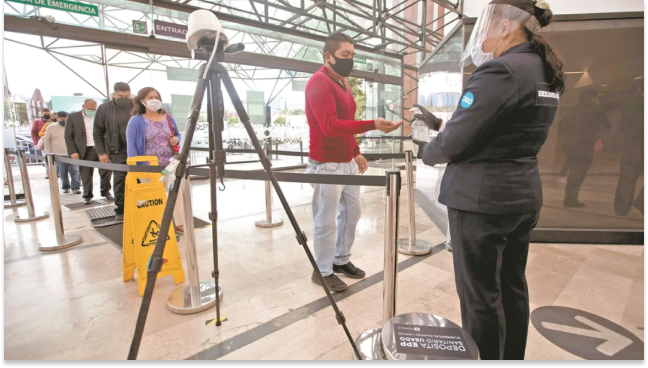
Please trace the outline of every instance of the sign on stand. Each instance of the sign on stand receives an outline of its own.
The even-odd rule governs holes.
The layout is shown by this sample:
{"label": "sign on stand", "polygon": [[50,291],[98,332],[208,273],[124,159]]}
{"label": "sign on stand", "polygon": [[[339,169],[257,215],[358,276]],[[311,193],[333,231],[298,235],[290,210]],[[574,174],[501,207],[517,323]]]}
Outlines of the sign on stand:
{"label": "sign on stand", "polygon": [[[161,173],[154,173],[131,172],[126,175],[125,192],[123,243],[123,282],[134,279],[134,270],[137,269],[137,277],[139,289],[139,296],[143,295],[146,284],[149,262],[159,235],[163,214],[167,201],[167,197],[164,184],[159,181]],[[175,233],[175,227],[172,220],[167,236],[167,240],[163,254],[163,265],[161,271],[157,274],[158,278],[169,275],[173,276],[174,284],[185,282],[184,274]],[[127,165],[135,165],[139,162],[148,162],[152,165],[158,165],[158,159],[154,156],[136,156],[127,159]]]}
{"label": "sign on stand", "polygon": [[459,328],[451,328],[420,325],[394,324],[394,331],[397,344],[396,349],[398,353],[417,355],[423,355],[467,360],[472,359],[472,355],[466,343],[466,340],[462,332]]}
{"label": "sign on stand", "polygon": [[99,16],[98,6],[89,4],[71,1],[63,0],[6,0],[9,1],[19,3],[26,5],[36,6],[41,7],[64,11],[80,14],[91,16]]}

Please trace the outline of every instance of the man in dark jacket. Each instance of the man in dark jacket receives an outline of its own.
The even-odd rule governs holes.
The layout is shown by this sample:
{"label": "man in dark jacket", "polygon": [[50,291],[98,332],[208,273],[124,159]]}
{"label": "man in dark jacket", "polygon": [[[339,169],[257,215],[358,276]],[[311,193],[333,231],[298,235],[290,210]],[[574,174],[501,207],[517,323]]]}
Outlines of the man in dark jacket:
{"label": "man in dark jacket", "polygon": [[611,128],[610,122],[603,111],[598,107],[599,101],[599,92],[594,90],[584,90],[580,96],[580,102],[566,113],[561,122],[561,127],[563,138],[563,148],[567,157],[565,168],[569,171],[565,190],[564,207],[583,207],[586,205],[578,200],[579,191],[592,164],[597,140],[601,138],[601,134]]}
{"label": "man in dark jacket", "polygon": [[[119,82],[114,85],[113,99],[99,106],[94,121],[93,135],[95,147],[99,156],[99,160],[104,163],[127,164],[127,151],[126,128],[131,116],[131,112],[133,105],[129,85],[123,82]],[[113,171],[113,182],[116,210],[116,214],[115,221],[123,221],[124,207],[125,179],[127,172]]]}
{"label": "man in dark jacket", "polygon": [[634,197],[637,183],[640,177],[644,175],[644,85],[643,79],[635,85],[636,96],[628,103],[623,112],[621,120],[621,130],[624,136],[620,165],[620,174],[617,188],[615,196],[614,208],[616,213],[621,216],[627,215],[633,206],[639,210],[643,216],[643,186],[637,198]]}
{"label": "man in dark jacket", "polygon": [[[98,155],[95,147],[93,133],[94,123],[97,107],[97,103],[92,99],[85,99],[82,111],[76,112],[69,115],[65,127],[65,141],[68,152],[71,158],[89,161],[99,161]],[[93,197],[93,180],[94,168],[87,166],[81,166],[80,169],[83,188],[83,198],[85,204],[90,204]],[[111,185],[110,186],[111,170],[98,169],[101,179],[101,195],[110,201],[114,199],[110,193]]]}

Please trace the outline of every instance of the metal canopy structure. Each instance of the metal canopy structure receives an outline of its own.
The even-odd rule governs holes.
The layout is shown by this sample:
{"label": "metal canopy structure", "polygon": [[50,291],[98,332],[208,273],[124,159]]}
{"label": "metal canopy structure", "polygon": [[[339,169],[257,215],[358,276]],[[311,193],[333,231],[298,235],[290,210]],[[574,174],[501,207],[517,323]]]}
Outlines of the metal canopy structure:
{"label": "metal canopy structure", "polygon": [[[227,56],[228,68],[234,77],[243,80],[253,89],[254,80],[274,79],[278,92],[294,78],[306,78],[321,67],[323,43],[327,35],[333,32],[343,32],[355,39],[357,55],[366,60],[366,65],[356,65],[352,76],[382,84],[402,86],[402,96],[412,93],[415,101],[418,69],[426,58],[443,41],[446,27],[458,25],[463,17],[463,0],[172,0],[89,0],[80,2],[98,6],[99,15],[95,16],[42,8],[15,1],[5,2],[5,31],[39,36],[40,40],[28,44],[12,38],[11,33],[5,34],[5,40],[18,43],[43,50],[104,96],[109,96],[108,67],[139,69],[138,75],[146,70],[162,71],[166,67],[196,68],[199,63],[191,60],[185,44],[181,40],[155,35],[153,20],[186,25],[189,13],[198,9],[207,9],[215,13],[229,32],[230,42],[244,42],[247,52]],[[103,68],[104,80],[98,83],[93,72],[94,81],[66,65],[66,57],[85,61]],[[134,34],[132,21],[141,21],[149,24],[148,34]],[[40,15],[55,13],[56,23],[45,22]],[[97,50],[84,55],[75,50],[92,46]],[[76,45],[63,46],[63,40],[79,41]]]}

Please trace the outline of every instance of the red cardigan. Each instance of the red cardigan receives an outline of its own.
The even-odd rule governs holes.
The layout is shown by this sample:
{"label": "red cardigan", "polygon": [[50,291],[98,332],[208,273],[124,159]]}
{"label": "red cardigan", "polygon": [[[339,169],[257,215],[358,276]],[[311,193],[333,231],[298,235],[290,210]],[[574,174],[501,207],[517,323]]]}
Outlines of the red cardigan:
{"label": "red cardigan", "polygon": [[354,135],[375,129],[375,120],[359,121],[355,120],[356,105],[350,88],[345,81],[346,90],[337,82],[330,77],[327,67],[323,66],[320,70],[313,75],[308,82],[305,89],[305,96],[306,114],[310,131],[310,138],[309,157],[320,162],[350,162],[360,151]]}

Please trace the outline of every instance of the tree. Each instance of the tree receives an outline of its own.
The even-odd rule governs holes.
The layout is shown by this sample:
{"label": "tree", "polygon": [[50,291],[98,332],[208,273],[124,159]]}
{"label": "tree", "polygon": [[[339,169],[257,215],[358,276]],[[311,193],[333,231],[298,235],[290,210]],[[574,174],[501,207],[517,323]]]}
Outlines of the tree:
{"label": "tree", "polygon": [[12,106],[8,98],[4,98],[4,122],[7,123],[9,122],[14,123],[13,111]]}
{"label": "tree", "polygon": [[361,88],[362,80],[358,78],[349,78],[348,81],[357,106],[356,110],[355,119],[358,120],[363,120],[366,107],[366,96],[364,92]]}
{"label": "tree", "polygon": [[227,125],[230,127],[235,127],[239,122],[239,118],[237,117],[233,117],[228,120]]}
{"label": "tree", "polygon": [[292,110],[287,114],[292,115],[303,115],[305,114],[305,110],[303,109],[295,109],[297,110]]}
{"label": "tree", "polygon": [[281,116],[278,116],[274,121],[273,123],[277,126],[280,127],[282,127],[286,125],[286,121],[285,117]]}

